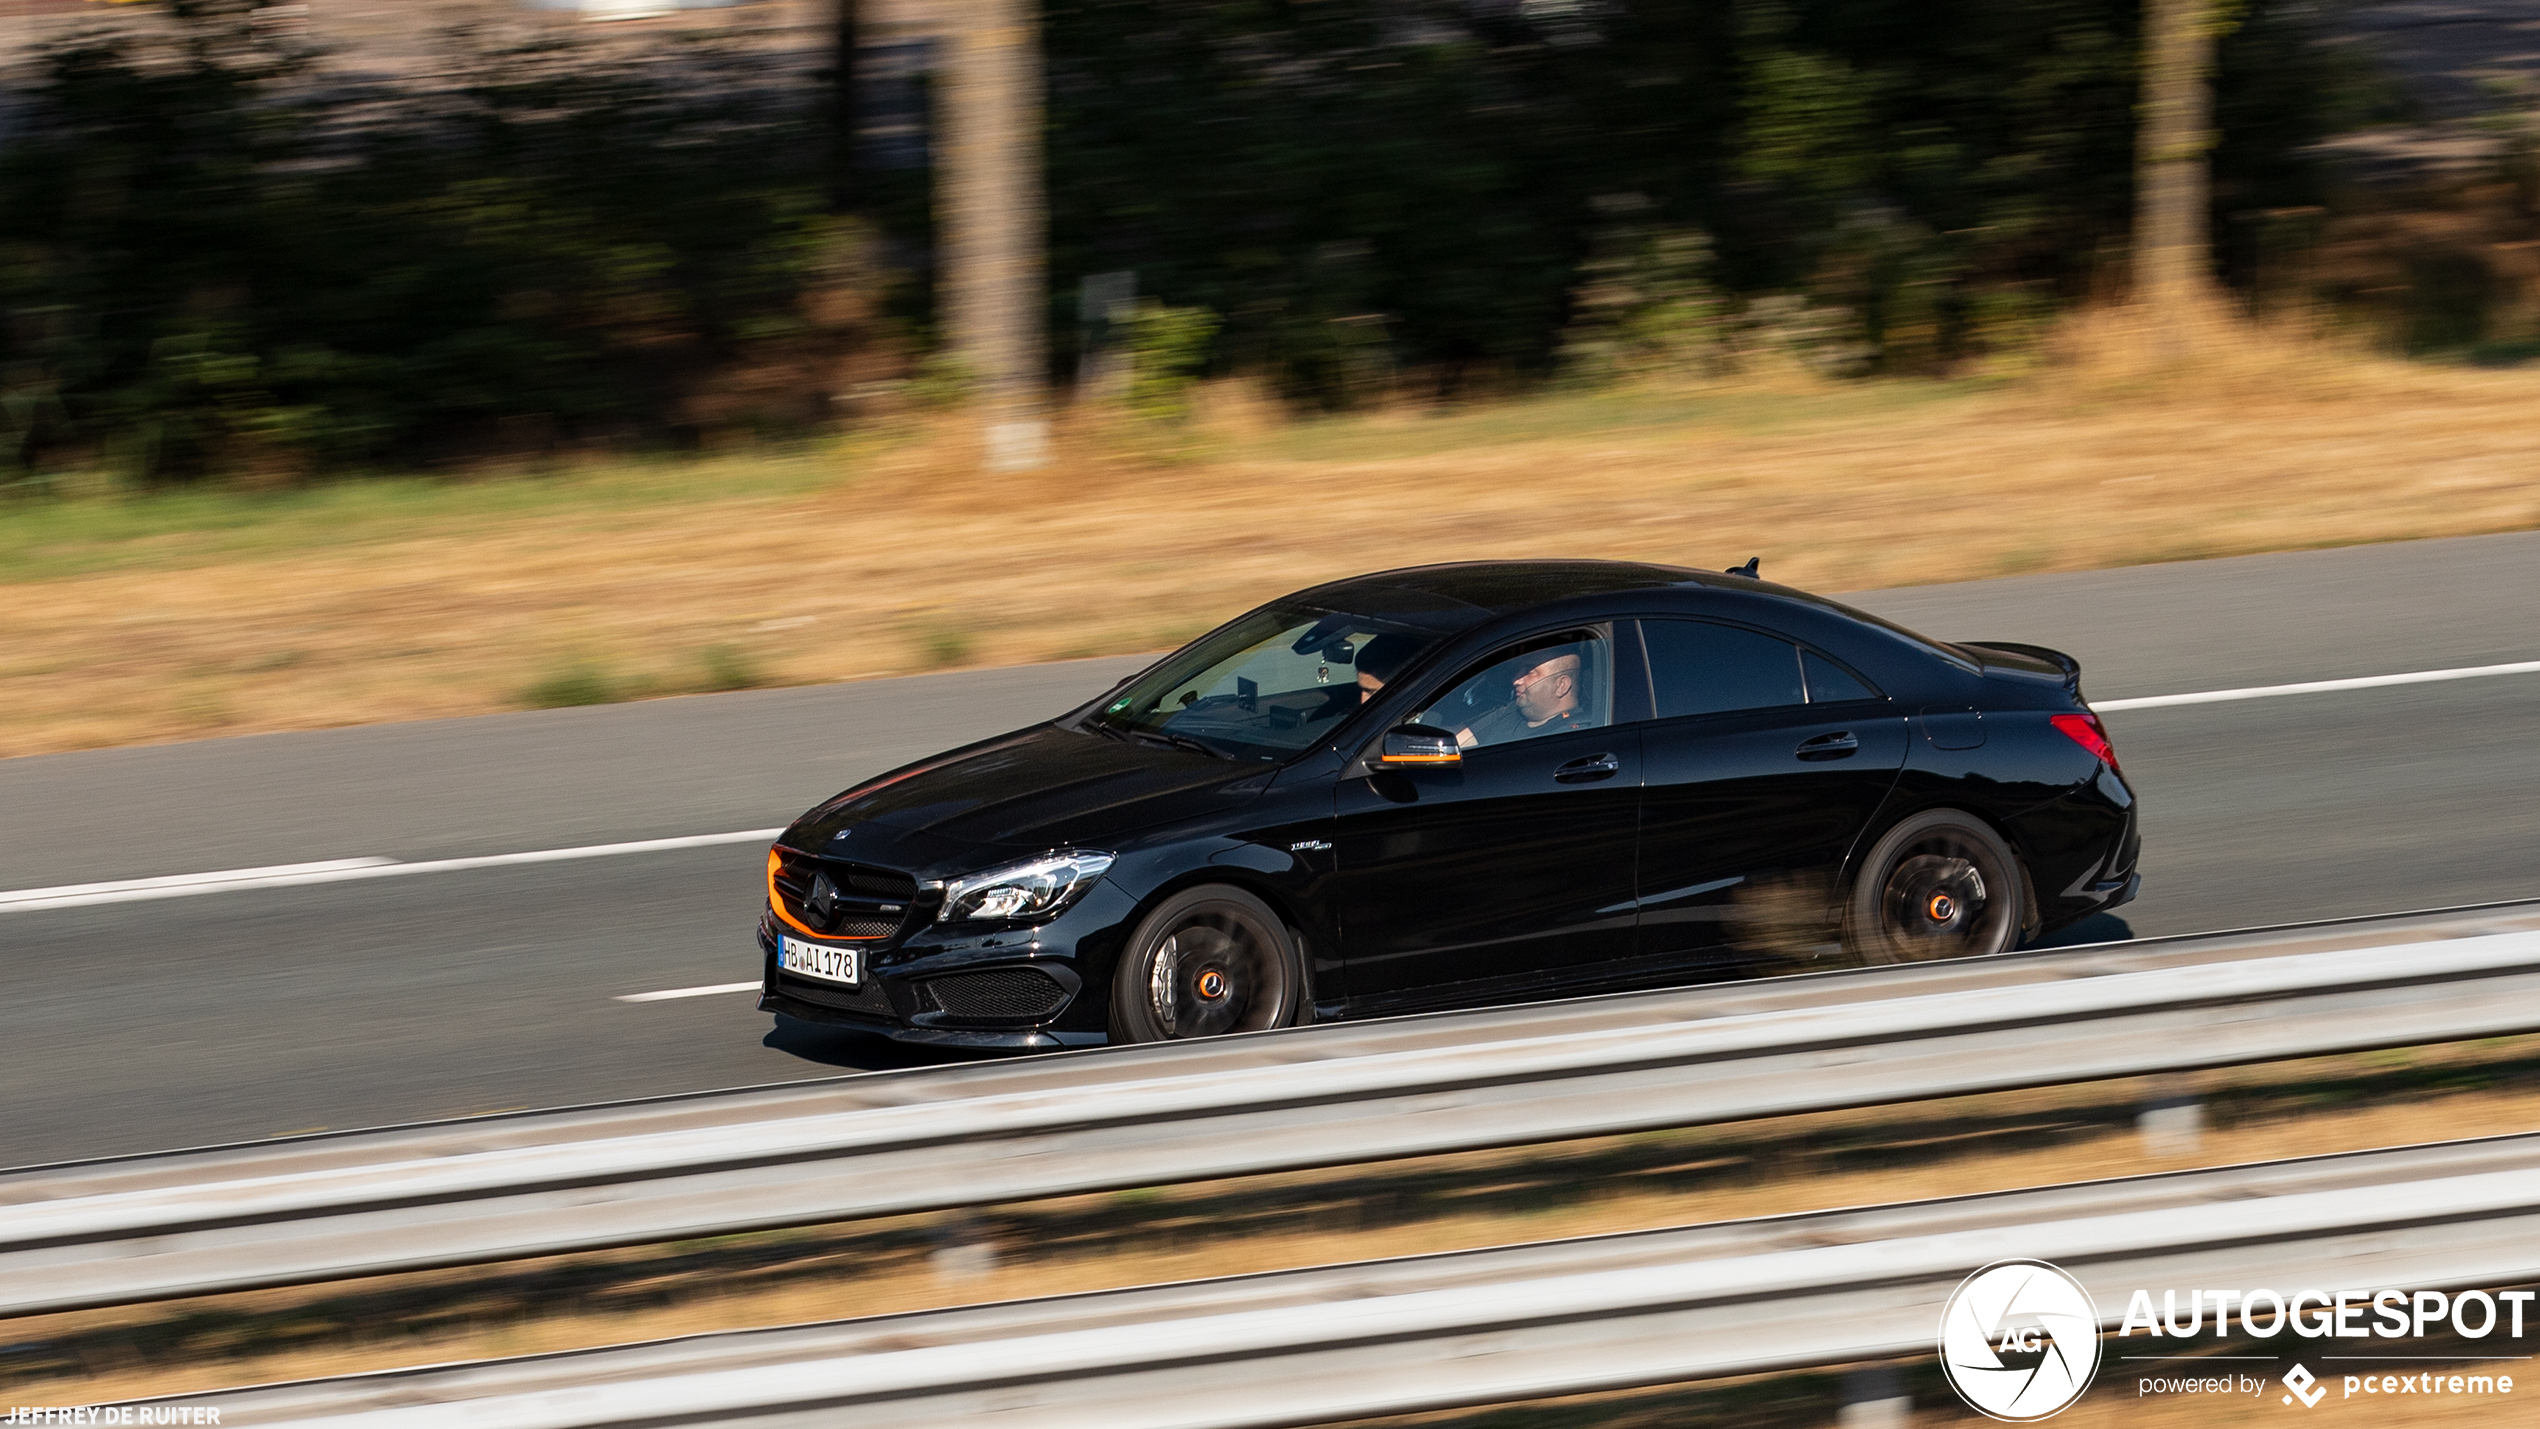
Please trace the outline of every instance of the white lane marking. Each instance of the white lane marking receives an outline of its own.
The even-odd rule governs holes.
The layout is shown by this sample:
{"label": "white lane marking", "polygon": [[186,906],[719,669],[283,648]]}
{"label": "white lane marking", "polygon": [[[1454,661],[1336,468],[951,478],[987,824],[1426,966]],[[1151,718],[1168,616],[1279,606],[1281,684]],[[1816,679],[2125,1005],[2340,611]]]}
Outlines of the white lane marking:
{"label": "white lane marking", "polygon": [[28,901],[57,899],[74,899],[114,894],[139,893],[148,896],[178,896],[157,890],[217,891],[219,887],[253,880],[304,877],[389,865],[395,860],[367,857],[219,872],[209,872],[112,881],[52,888],[0,893],[0,908]]}
{"label": "white lane marking", "polygon": [[2100,712],[2222,702],[2520,674],[2540,673],[2540,660],[2515,663],[2191,693],[2091,702],[2091,709]]}
{"label": "white lane marking", "polygon": [[761,982],[752,981],[682,988],[616,996],[613,1000],[630,1003],[639,1003],[761,990]]}
{"label": "white lane marking", "polygon": [[0,892],[0,913],[51,909],[190,896],[244,889],[284,887],[604,857],[773,840],[783,829],[772,828],[407,863],[383,858],[360,858],[102,883]]}

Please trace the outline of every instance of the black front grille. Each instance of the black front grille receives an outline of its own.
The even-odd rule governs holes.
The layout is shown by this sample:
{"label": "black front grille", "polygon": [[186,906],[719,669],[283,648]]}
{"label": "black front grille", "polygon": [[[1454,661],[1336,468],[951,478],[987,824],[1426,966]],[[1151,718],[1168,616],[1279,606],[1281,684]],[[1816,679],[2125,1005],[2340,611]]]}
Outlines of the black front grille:
{"label": "black front grille", "polygon": [[802,978],[779,972],[776,989],[779,994],[821,1007],[860,1013],[887,1020],[895,1020],[894,1010],[886,993],[878,981],[869,977],[859,986],[854,988]]}
{"label": "black front grille", "polygon": [[[917,886],[913,877],[901,872],[817,857],[796,850],[780,848],[773,883],[784,913],[801,926],[827,937],[865,940],[884,939],[899,931],[913,915]],[[815,911],[817,885],[824,875],[834,891],[825,912]]]}
{"label": "black front grille", "polygon": [[971,1020],[1004,1021],[1034,1020],[1047,1017],[1064,1005],[1068,993],[1056,980],[1030,968],[1007,968],[949,975],[928,980],[920,986],[921,1004],[930,1003],[949,1017]]}
{"label": "black front grille", "polygon": [[871,917],[858,916],[841,910],[835,913],[824,927],[820,920],[809,916],[808,910],[798,910],[806,922],[826,935],[843,939],[877,939],[887,937],[899,927],[904,915],[888,914]]}

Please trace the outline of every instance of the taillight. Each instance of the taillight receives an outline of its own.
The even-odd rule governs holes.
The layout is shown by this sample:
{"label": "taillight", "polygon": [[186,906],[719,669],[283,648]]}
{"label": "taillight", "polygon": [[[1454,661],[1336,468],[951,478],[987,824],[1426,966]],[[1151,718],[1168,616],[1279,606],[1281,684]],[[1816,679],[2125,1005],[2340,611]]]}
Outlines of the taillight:
{"label": "taillight", "polygon": [[2096,716],[2088,713],[2051,715],[2050,722],[2055,728],[2091,753],[2111,770],[2123,774],[2111,743]]}

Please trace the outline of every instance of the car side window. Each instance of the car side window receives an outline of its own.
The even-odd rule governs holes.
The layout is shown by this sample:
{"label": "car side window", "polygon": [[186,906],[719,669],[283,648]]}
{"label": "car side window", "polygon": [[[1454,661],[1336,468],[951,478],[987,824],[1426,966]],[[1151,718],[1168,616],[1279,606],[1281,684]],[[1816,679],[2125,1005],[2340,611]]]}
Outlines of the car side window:
{"label": "car side window", "polygon": [[1526,640],[1500,650],[1462,670],[1427,707],[1411,716],[1412,721],[1452,731],[1465,748],[1485,748],[1572,730],[1601,728],[1613,723],[1613,643],[1601,629],[1573,629]]}
{"label": "car side window", "polygon": [[1804,704],[1808,698],[1798,647],[1788,641],[1746,629],[1693,620],[1657,619],[1640,621],[1648,659],[1656,717],[1663,719]]}
{"label": "car side window", "polygon": [[1882,698],[1879,692],[1843,666],[1817,652],[1803,649],[1801,659],[1808,700],[1813,704]]}

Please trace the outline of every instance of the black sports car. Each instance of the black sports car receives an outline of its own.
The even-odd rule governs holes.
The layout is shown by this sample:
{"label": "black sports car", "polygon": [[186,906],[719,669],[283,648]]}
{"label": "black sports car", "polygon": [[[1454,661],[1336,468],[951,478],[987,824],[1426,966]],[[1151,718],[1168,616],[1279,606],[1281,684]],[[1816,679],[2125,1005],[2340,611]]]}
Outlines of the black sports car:
{"label": "black sports car", "polygon": [[835,796],[796,821],[768,854],[762,1009],[926,1042],[1019,1048],[1146,1041],[1733,976],[1844,956],[1886,962],[1998,952],[2135,895],[2136,803],[2067,655],[2030,645],[1936,642],[1829,600],[1754,578],[1643,564],[1545,561],[1446,565],[1386,572],[1316,587],[1244,614],[1066,716],[908,766]]}

